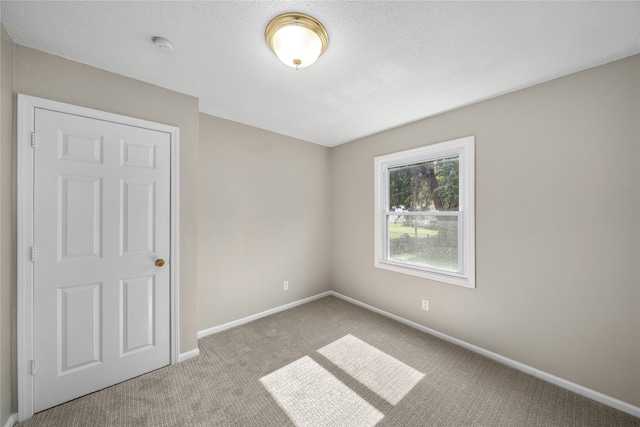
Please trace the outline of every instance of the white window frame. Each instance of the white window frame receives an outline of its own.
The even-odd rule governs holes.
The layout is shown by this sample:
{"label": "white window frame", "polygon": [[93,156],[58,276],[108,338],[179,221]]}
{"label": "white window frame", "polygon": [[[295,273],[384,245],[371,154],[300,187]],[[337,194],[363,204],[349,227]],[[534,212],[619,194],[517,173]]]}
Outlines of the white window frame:
{"label": "white window frame", "polygon": [[[375,177],[375,267],[378,268],[475,289],[475,135],[386,155],[374,157]],[[389,169],[392,168],[456,156],[459,160],[459,212],[454,215],[459,215],[462,226],[458,228],[459,256],[460,272],[454,272],[408,263],[403,263],[389,259],[389,241],[387,231],[387,216],[399,214],[388,207],[389,195]],[[437,216],[453,214],[450,212],[437,212]],[[415,215],[424,215],[426,212],[416,212]]]}

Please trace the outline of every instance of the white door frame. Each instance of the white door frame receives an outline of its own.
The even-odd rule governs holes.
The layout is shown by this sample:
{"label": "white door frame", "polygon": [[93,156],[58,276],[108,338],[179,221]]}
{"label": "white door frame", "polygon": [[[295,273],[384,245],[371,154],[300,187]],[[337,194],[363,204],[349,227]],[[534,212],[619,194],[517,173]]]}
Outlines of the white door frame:
{"label": "white door frame", "polygon": [[34,344],[33,313],[34,309],[33,288],[34,290],[32,251],[34,240],[33,232],[34,212],[34,150],[32,146],[32,135],[35,130],[35,110],[39,108],[164,132],[170,134],[171,177],[170,182],[170,267],[170,364],[176,364],[179,359],[179,194],[179,128],[171,126],[58,102],[30,96],[18,94],[17,127],[17,289],[17,357],[18,379],[18,418],[20,422],[29,418],[34,414],[35,392],[31,361],[34,357]]}

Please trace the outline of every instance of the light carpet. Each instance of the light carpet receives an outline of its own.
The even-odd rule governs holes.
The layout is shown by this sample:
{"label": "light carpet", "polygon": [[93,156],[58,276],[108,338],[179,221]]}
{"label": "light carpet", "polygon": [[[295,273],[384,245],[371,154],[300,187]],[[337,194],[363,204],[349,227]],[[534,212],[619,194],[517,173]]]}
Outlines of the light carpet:
{"label": "light carpet", "polygon": [[352,426],[373,427],[385,416],[307,355],[300,359],[260,379],[263,384],[296,426],[301,427]]}
{"label": "light carpet", "polygon": [[393,405],[397,404],[425,375],[391,356],[366,343],[350,334],[349,334],[318,350],[318,352],[362,384]]}
{"label": "light carpet", "polygon": [[[346,388],[337,387],[350,396],[354,394],[384,416],[376,426],[456,426],[627,427],[640,426],[640,419],[598,403],[372,312],[333,297],[326,297],[199,340],[200,357],[152,372],[37,414],[19,427],[155,426],[240,426],[244,427],[295,426],[295,421],[263,383],[262,379],[300,360],[323,369],[318,376],[335,385],[337,380]],[[360,377],[346,362],[333,356],[325,357],[317,350],[336,350],[330,345],[349,335],[380,352],[425,375],[394,405],[378,394],[380,390]],[[313,412],[316,405],[324,405],[331,396],[317,396],[300,412]],[[336,420],[335,425],[359,426],[358,421]],[[307,375],[304,368],[300,383],[309,385]]]}

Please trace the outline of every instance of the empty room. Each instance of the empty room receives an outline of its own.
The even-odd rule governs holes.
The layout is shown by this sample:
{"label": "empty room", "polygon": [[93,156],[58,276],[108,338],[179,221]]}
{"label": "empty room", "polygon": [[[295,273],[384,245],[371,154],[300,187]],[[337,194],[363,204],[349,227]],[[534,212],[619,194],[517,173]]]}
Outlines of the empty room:
{"label": "empty room", "polygon": [[1,1],[0,9],[0,427],[169,426],[487,426],[640,426],[640,1],[502,2],[468,1]]}

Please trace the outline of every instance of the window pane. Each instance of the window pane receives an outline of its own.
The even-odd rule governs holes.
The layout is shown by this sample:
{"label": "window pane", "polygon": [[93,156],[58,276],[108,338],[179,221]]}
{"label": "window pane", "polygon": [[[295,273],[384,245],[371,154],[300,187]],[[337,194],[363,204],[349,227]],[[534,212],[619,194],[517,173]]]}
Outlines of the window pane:
{"label": "window pane", "polygon": [[436,160],[389,168],[389,207],[391,211],[457,211],[459,204],[459,158],[455,156]]}
{"label": "window pane", "polygon": [[459,268],[458,251],[458,216],[418,216],[388,215],[389,260],[449,271],[458,272]]}

